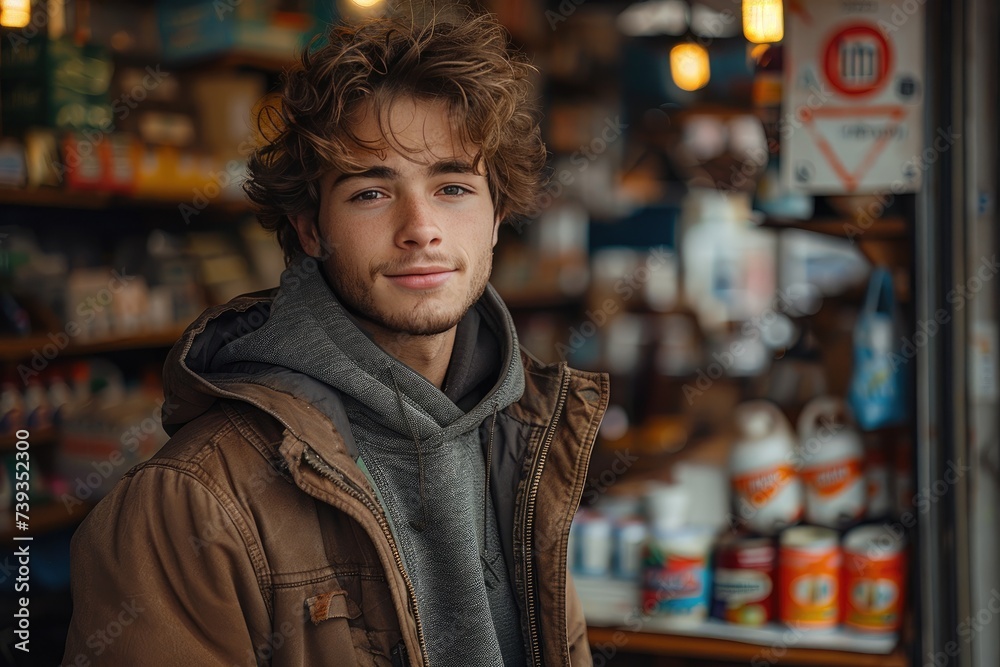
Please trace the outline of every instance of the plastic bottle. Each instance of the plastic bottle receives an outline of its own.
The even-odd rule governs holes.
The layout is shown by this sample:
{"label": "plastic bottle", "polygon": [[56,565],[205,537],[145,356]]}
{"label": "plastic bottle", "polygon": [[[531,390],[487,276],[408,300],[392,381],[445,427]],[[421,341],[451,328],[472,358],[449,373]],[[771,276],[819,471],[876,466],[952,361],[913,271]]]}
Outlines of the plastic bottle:
{"label": "plastic bottle", "polygon": [[802,515],[803,498],[802,483],[793,465],[795,454],[795,439],[787,420],[776,405],[768,401],[759,400],[742,403],[736,410],[736,422],[740,435],[730,454],[730,472],[734,496],[734,515],[730,525],[769,535],[798,522]]}

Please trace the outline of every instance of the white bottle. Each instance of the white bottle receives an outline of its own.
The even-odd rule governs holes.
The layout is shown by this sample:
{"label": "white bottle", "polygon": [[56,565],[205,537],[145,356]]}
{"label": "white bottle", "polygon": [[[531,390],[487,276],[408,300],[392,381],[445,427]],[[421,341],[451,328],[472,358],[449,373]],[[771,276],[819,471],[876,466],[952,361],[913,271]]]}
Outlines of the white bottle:
{"label": "white bottle", "polygon": [[798,425],[800,438],[799,455],[802,465],[802,475],[805,485],[805,514],[807,522],[833,528],[843,528],[864,517],[868,499],[868,492],[864,472],[864,449],[860,434],[852,427],[845,401],[831,396],[820,396],[808,403],[801,414]]}
{"label": "white bottle", "polygon": [[744,403],[737,407],[735,415],[739,436],[731,451],[730,460],[730,471],[734,500],[734,514],[729,524],[734,528],[745,527],[757,532],[770,535],[801,520],[803,497],[801,481],[793,464],[795,456],[795,437],[787,420],[777,406],[769,401],[756,400]]}

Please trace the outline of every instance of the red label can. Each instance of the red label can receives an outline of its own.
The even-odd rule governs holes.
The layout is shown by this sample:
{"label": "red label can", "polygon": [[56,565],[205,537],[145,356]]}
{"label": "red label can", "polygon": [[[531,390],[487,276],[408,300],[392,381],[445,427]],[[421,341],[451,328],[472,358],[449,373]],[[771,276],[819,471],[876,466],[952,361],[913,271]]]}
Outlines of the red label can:
{"label": "red label can", "polygon": [[747,625],[759,625],[772,621],[775,616],[775,589],[776,549],[772,540],[767,538],[742,538],[723,543],[717,554],[714,582],[713,616],[732,623]]}
{"label": "red label can", "polygon": [[881,633],[898,631],[901,626],[906,576],[906,556],[902,538],[880,526],[862,526],[849,532],[844,538],[843,590],[845,594],[844,607],[844,624],[855,630]]}
{"label": "red label can", "polygon": [[801,526],[784,530],[780,539],[778,576],[779,592],[780,620],[788,625],[805,629],[832,629],[838,625],[840,613],[840,584],[842,556],[837,532],[830,529],[811,526]]}

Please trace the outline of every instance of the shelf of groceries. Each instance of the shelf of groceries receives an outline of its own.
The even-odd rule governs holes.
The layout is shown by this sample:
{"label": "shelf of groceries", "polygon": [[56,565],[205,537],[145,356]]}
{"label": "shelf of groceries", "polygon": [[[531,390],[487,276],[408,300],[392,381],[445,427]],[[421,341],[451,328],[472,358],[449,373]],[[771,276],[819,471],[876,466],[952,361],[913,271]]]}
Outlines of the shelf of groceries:
{"label": "shelf of groceries", "polygon": [[[744,625],[710,617],[698,620],[685,619],[679,622],[673,618],[642,613],[642,588],[639,582],[609,577],[577,576],[574,580],[589,627],[609,630],[612,637],[614,629],[620,630],[629,636],[642,634],[667,635],[728,641],[748,645],[742,649],[730,648],[728,652],[736,650],[744,658],[765,657],[766,649],[820,649],[842,653],[865,654],[883,657],[892,655],[897,647],[899,636],[896,632],[867,633],[839,627],[822,631],[774,622],[769,622],[758,625]],[[663,645],[664,652],[671,652],[668,645]],[[711,655],[718,656],[719,651],[713,648]]]}
{"label": "shelf of groceries", "polygon": [[[670,482],[652,478],[613,493],[591,488],[591,504],[580,509],[573,521],[568,549],[570,566],[594,643],[635,651],[685,656],[749,660],[811,664],[904,664],[900,638],[906,629],[909,533],[915,522],[912,477],[908,464],[912,451],[907,429],[899,424],[862,432],[871,414],[837,396],[817,396],[804,407],[794,429],[778,406],[762,399],[739,403],[734,414],[735,430],[726,465],[692,460],[673,465]],[[710,650],[684,638],[712,639]],[[790,650],[803,653],[803,660],[782,657]]]}
{"label": "shelf of groceries", "polygon": [[612,626],[608,627],[591,624],[588,630],[589,641],[595,656],[607,656],[625,651],[647,655],[720,661],[724,660],[735,664],[766,665],[804,665],[827,667],[907,667],[909,663],[901,645],[888,654],[869,654],[847,651],[840,648],[806,648],[799,644],[794,644],[783,638],[786,631],[771,631],[777,639],[765,639],[765,629],[752,640],[734,636],[729,625],[709,621],[705,626],[712,626],[719,631],[713,634],[698,634],[696,630],[666,632],[650,628],[638,630]]}

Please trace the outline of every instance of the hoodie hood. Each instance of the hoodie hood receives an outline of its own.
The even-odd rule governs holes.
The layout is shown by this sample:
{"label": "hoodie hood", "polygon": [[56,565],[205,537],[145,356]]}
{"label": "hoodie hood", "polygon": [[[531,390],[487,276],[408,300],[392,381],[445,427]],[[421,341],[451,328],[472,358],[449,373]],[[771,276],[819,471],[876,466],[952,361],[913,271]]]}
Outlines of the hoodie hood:
{"label": "hoodie hood", "polygon": [[[377,415],[380,426],[408,439],[416,437],[430,448],[476,428],[496,409],[504,409],[520,397],[524,388],[523,369],[517,353],[517,338],[511,317],[491,286],[460,323],[453,358],[446,375],[445,392],[436,387],[419,374],[384,351],[361,330],[327,284],[315,259],[299,254],[282,275],[281,284],[266,319],[259,326],[214,350],[206,366],[211,375],[227,377],[259,372],[264,367],[278,367],[301,373],[328,385]],[[468,406],[464,410],[452,398]],[[476,354],[491,349],[494,354]]]}
{"label": "hoodie hood", "polygon": [[[208,411],[218,398],[233,397],[226,387],[248,381],[291,393],[323,412],[339,425],[344,423],[343,407],[329,387],[365,402],[365,397],[377,397],[383,405],[396,401],[397,386],[404,398],[405,412],[392,408],[386,419],[397,433],[409,435],[413,418],[428,432],[450,426],[451,432],[472,428],[495,408],[503,409],[523,394],[524,381],[513,320],[491,285],[458,325],[454,350],[441,392],[416,372],[384,352],[359,329],[324,280],[316,260],[300,254],[282,274],[279,288],[240,296],[225,304],[210,308],[188,327],[165,361],[163,429],[172,436],[184,425]],[[334,357],[361,363],[357,368],[327,384],[314,378],[317,368],[325,368]],[[414,404],[432,390],[436,392],[420,416]],[[351,450],[350,432],[341,430]]]}

